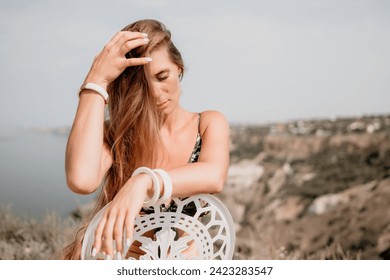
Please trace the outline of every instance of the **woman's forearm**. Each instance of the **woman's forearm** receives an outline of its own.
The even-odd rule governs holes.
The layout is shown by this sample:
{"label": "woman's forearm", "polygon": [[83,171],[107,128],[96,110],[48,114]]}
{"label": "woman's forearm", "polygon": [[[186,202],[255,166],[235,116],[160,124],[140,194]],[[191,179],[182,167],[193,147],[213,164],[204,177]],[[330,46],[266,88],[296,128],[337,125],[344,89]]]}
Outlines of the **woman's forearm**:
{"label": "woman's forearm", "polygon": [[227,168],[212,163],[204,162],[199,162],[195,163],[191,163],[181,167],[169,170],[167,171],[171,177],[172,182],[173,186],[173,190],[172,197],[185,197],[197,194],[204,193],[218,193],[222,191],[225,182],[227,177]]}
{"label": "woman's forearm", "polygon": [[91,193],[99,187],[98,176],[101,164],[101,158],[103,147],[104,109],[105,104],[103,98],[97,94],[95,94],[91,91],[86,91],[81,95],[78,106],[74,122],[67,143],[65,161],[65,168],[67,181],[69,188],[78,193]]}

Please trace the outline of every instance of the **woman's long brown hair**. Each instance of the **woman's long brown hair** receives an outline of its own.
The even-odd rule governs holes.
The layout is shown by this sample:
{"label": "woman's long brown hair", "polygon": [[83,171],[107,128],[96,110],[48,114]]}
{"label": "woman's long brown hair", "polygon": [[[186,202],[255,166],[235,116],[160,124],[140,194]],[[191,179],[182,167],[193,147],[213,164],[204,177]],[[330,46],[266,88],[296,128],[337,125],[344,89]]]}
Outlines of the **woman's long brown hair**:
{"label": "woman's long brown hair", "polygon": [[[93,216],[109,202],[110,202],[129,178],[135,169],[140,166],[147,166],[152,168],[156,166],[157,152],[163,145],[159,133],[161,122],[156,106],[156,101],[152,95],[143,66],[129,67],[107,87],[110,98],[108,106],[108,115],[104,124],[104,144],[111,149],[113,157],[113,163],[104,180],[101,191],[94,209],[90,216],[76,233],[74,241],[65,247],[60,254],[60,259],[80,259],[82,243],[86,229]],[[126,54],[126,58],[141,57],[160,47],[166,47],[171,60],[181,68],[181,79],[184,71],[184,64],[180,53],[171,41],[171,32],[160,22],[148,19],[135,22],[125,27],[121,31],[133,31],[147,33],[150,40],[147,45],[134,49]]]}

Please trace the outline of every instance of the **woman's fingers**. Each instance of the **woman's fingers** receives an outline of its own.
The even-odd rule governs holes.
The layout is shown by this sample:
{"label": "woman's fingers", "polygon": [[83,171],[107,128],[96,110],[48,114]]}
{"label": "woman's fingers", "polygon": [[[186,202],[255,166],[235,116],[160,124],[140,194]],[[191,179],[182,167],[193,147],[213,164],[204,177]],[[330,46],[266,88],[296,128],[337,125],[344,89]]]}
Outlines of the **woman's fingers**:
{"label": "woman's fingers", "polygon": [[128,42],[146,39],[146,40],[143,41],[149,41],[148,38],[148,34],[144,33],[137,32],[123,31],[120,37],[118,37],[118,38],[115,45],[119,47],[117,48],[120,48],[125,44]]}
{"label": "woman's fingers", "polygon": [[139,65],[144,65],[152,61],[152,58],[148,57],[143,57],[141,58],[134,58],[126,59],[124,62],[124,67],[127,67]]}
{"label": "woman's fingers", "polygon": [[95,231],[94,239],[94,243],[92,247],[92,257],[94,257],[98,254],[97,253],[101,251],[102,235],[107,218],[105,214],[99,223]]}
{"label": "woman's fingers", "polygon": [[[125,212],[120,211],[119,213],[113,209],[108,209],[106,214],[103,217],[101,221],[98,225],[95,231],[95,237],[92,252],[92,256],[95,257],[97,253],[102,252],[106,257],[106,259],[115,259],[113,258],[121,259],[123,255],[124,245],[123,240],[124,238],[123,233],[126,215]],[[113,247],[115,239],[115,248]]]}
{"label": "woman's fingers", "polygon": [[121,31],[119,32],[118,32],[110,39],[106,45],[106,46],[110,46],[110,47],[115,45],[122,36],[123,38],[123,36],[125,32]]}
{"label": "woman's fingers", "polygon": [[[129,248],[133,240],[132,241],[133,236],[134,226],[135,217],[129,213],[128,213],[125,219],[124,226],[126,232],[125,237],[125,243],[127,248]],[[125,254],[127,253],[125,252],[124,252]]]}
{"label": "woman's fingers", "polygon": [[113,243],[113,229],[117,219],[117,215],[115,210],[114,210],[109,209],[112,211],[109,211],[103,232],[102,237],[102,248],[101,246],[102,251],[106,253],[107,255],[107,259],[113,259],[114,252]]}
{"label": "woman's fingers", "polygon": [[147,36],[143,33],[137,32],[121,31],[114,36],[106,45],[100,53],[95,58],[90,71],[85,79],[97,83],[99,82],[106,85],[118,77],[128,66],[144,65],[152,61],[148,58],[134,59],[132,60],[126,59],[125,54],[132,49],[139,47],[148,43]]}
{"label": "woman's fingers", "polygon": [[126,42],[130,40],[140,39],[143,38],[147,38],[147,34],[145,33],[135,32],[125,31],[121,31],[117,33],[116,33],[111,40],[107,43],[105,47],[108,49],[112,49],[116,51],[121,48],[122,45]]}
{"label": "woman's fingers", "polygon": [[136,39],[127,41],[122,44],[119,51],[120,56],[126,56],[124,55],[133,49],[145,45],[149,43],[149,39],[147,38],[139,38],[141,39]]}
{"label": "woman's fingers", "polygon": [[123,214],[121,214],[117,217],[116,222],[113,231],[113,236],[115,241],[116,247],[116,254],[120,254],[120,256],[122,256],[123,250],[123,239],[124,223],[125,215]]}
{"label": "woman's fingers", "polygon": [[120,56],[124,56],[127,52],[134,48],[139,47],[148,43],[149,41],[148,37],[146,33],[134,32],[124,31],[118,32],[118,36],[114,36],[105,46],[103,50],[104,51],[108,53],[112,53],[116,55],[119,54]]}

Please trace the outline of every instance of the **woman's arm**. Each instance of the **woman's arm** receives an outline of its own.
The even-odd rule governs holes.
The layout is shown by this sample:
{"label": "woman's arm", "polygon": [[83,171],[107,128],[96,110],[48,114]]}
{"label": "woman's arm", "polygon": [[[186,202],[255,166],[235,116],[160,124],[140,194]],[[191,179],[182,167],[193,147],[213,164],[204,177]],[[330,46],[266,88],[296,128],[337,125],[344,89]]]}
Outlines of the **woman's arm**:
{"label": "woman's arm", "polygon": [[222,191],[227,175],[229,163],[229,126],[225,117],[220,113],[216,111],[207,111],[202,113],[202,121],[201,130],[204,129],[202,136],[202,146],[198,162],[194,163],[190,163],[184,166],[167,171],[171,177],[173,185],[172,197],[185,197],[196,194],[203,193],[217,193]]}
{"label": "woman's arm", "polygon": [[104,105],[105,105],[103,98],[96,94],[90,94],[86,92],[81,95],[73,125],[67,143],[65,159],[65,166],[67,182],[70,189],[76,193],[85,194],[92,193],[97,189],[105,174],[112,164],[112,157],[109,150],[103,144]]}
{"label": "woman's arm", "polygon": [[[104,145],[103,138],[104,114],[104,99],[99,95],[90,90],[85,90],[81,95],[75,119],[67,143],[65,159],[65,167],[67,183],[70,189],[76,193],[85,194],[94,192],[99,186],[109,168],[112,164],[112,156],[110,150]],[[126,59],[125,54],[132,49],[144,45],[148,43],[147,34],[136,32],[123,31],[118,33],[112,38],[95,59],[85,81],[95,83],[106,89],[108,84],[121,74],[127,67],[138,65],[143,65],[151,61],[149,58],[136,58]]]}

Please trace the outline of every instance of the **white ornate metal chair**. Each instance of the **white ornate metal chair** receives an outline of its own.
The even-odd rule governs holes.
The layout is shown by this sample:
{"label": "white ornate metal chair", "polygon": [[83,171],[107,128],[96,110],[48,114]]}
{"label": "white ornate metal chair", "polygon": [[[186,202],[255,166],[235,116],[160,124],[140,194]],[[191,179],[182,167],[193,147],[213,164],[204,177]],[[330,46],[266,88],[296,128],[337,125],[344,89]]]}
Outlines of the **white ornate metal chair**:
{"label": "white ornate metal chair", "polygon": [[[172,259],[218,259],[227,260],[232,259],[235,245],[235,230],[233,220],[229,212],[222,202],[212,195],[206,194],[201,194],[192,196],[182,200],[176,198],[172,198],[177,205],[176,212],[165,212],[160,210],[160,205],[153,205],[154,213],[138,215],[135,221],[134,235],[132,241],[133,242],[137,241],[141,244],[138,248],[145,253],[138,259],[145,260]],[[91,252],[94,239],[94,233],[99,222],[107,206],[106,204],[95,216],[87,228],[82,246],[81,259],[98,259],[104,257],[100,254],[98,254],[93,258]],[[195,207],[194,216],[186,214],[183,208],[190,203]],[[145,236],[146,232],[156,232],[152,238]],[[124,252],[128,251],[129,247],[125,245]],[[176,234],[178,230],[183,234]]]}

